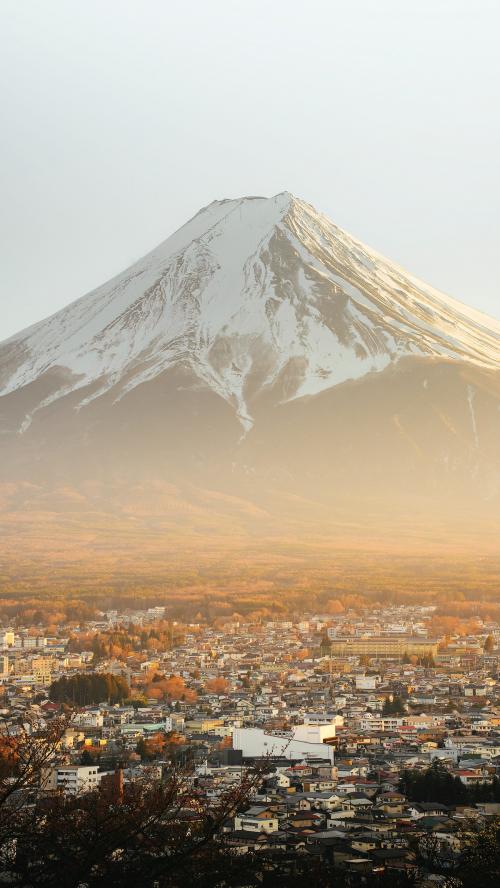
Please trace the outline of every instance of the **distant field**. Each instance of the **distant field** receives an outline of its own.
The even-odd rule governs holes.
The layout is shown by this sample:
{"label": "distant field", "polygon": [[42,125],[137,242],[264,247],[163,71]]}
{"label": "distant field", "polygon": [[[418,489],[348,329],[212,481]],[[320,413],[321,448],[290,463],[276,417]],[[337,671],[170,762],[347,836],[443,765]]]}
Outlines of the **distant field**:
{"label": "distant field", "polygon": [[468,616],[470,611],[495,614],[499,606],[500,572],[500,528],[486,523],[473,534],[457,520],[452,527],[429,526],[423,519],[395,516],[393,524],[379,528],[374,520],[349,524],[331,519],[322,532],[313,526],[293,527],[292,521],[282,530],[264,514],[258,531],[259,520],[246,521],[240,514],[232,519],[226,509],[194,508],[185,518],[169,508],[127,514],[125,510],[91,511],[68,502],[66,510],[40,509],[40,502],[33,498],[33,509],[5,498],[0,515],[0,599],[5,606],[32,600],[79,599],[99,607],[117,603],[167,604],[170,614],[192,619],[198,612],[220,615],[265,608],[270,612],[319,609],[334,598],[366,604],[377,601],[425,601]]}

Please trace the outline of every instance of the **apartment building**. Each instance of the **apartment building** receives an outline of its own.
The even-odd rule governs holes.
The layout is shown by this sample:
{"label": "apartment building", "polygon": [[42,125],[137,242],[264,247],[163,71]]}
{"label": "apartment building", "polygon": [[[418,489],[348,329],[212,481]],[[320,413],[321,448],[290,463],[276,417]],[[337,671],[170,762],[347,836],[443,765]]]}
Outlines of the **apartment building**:
{"label": "apartment building", "polygon": [[398,636],[339,637],[331,639],[330,650],[332,656],[367,656],[381,658],[402,658],[406,655],[411,656],[435,658],[438,653],[438,645],[437,641],[418,637]]}
{"label": "apartment building", "polygon": [[62,790],[68,794],[75,794],[81,792],[88,792],[98,787],[102,776],[99,772],[97,765],[88,766],[78,765],[57,765],[44,768],[42,772],[42,785],[47,791],[54,790]]}

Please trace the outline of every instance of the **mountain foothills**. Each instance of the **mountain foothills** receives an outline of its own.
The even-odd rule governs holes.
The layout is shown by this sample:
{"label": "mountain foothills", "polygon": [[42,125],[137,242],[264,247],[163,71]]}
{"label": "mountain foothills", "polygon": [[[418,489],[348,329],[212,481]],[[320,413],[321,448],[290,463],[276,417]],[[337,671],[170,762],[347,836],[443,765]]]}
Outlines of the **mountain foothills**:
{"label": "mountain foothills", "polygon": [[3,513],[56,512],[121,513],[136,521],[146,514],[169,514],[173,526],[197,526],[260,532],[279,527],[341,525],[346,521],[396,527],[400,516],[424,515],[429,523],[482,517],[496,520],[500,514],[500,324],[429,287],[347,234],[303,201],[286,192],[269,199],[254,197],[212,202],[152,252],[106,284],[0,345],[0,491]]}

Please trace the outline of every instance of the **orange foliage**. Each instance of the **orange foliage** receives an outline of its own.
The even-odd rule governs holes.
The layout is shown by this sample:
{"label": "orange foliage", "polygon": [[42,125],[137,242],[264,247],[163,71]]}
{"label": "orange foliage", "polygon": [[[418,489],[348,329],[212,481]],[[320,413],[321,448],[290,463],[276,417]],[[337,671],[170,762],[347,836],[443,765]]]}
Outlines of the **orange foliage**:
{"label": "orange foliage", "polygon": [[220,676],[213,679],[208,680],[205,685],[205,690],[207,693],[211,693],[219,695],[223,695],[226,694],[229,688],[229,683],[224,677]]}
{"label": "orange foliage", "polygon": [[147,696],[159,700],[184,700],[188,702],[193,702],[197,699],[197,695],[196,691],[188,687],[181,676],[173,675],[168,678],[164,678],[147,684],[146,691]]}
{"label": "orange foliage", "polygon": [[15,766],[19,758],[17,748],[18,744],[15,738],[3,735],[0,735],[0,776],[4,777],[11,773]]}

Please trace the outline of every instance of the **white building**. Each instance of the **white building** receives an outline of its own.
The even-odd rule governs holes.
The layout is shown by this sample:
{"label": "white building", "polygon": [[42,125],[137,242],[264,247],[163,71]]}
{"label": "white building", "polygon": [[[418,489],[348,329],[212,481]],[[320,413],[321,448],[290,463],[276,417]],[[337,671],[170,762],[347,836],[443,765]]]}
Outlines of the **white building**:
{"label": "white building", "polygon": [[267,733],[261,728],[236,728],[233,733],[233,748],[242,751],[243,757],[248,758],[271,756],[283,756],[289,759],[304,760],[315,758],[328,759],[333,765],[334,759],[334,747],[326,742],[335,738],[335,724],[304,724],[295,726],[291,732]]}
{"label": "white building", "polygon": [[152,734],[163,731],[167,733],[173,730],[173,719],[168,715],[165,719],[159,722],[143,723],[129,723],[121,725],[120,732],[123,736],[143,736],[148,734]]}
{"label": "white building", "polygon": [[45,790],[55,790],[62,789],[65,793],[72,794],[80,792],[88,792],[98,787],[102,776],[98,771],[98,765],[87,766],[77,765],[62,765],[44,768],[42,775],[42,785]]}
{"label": "white building", "polygon": [[374,690],[380,682],[380,676],[376,675],[356,675],[355,681],[355,685],[356,689],[361,690]]}
{"label": "white building", "polygon": [[163,618],[165,613],[165,606],[156,606],[147,609],[147,614],[150,619],[154,620],[158,620]]}
{"label": "white building", "polygon": [[378,716],[368,713],[360,719],[360,726],[362,731],[367,731],[396,732],[402,728],[405,724],[405,720],[403,717],[389,716]]}
{"label": "white building", "polygon": [[82,711],[73,716],[73,723],[81,727],[86,727],[99,728],[103,727],[104,717],[100,711]]}
{"label": "white building", "polygon": [[277,816],[266,808],[257,806],[252,806],[246,813],[235,816],[235,829],[253,832],[263,832],[270,833],[278,831],[279,823]]}
{"label": "white building", "polygon": [[13,647],[15,643],[15,635],[14,630],[10,629],[0,630],[0,647],[4,648]]}

